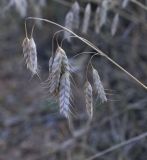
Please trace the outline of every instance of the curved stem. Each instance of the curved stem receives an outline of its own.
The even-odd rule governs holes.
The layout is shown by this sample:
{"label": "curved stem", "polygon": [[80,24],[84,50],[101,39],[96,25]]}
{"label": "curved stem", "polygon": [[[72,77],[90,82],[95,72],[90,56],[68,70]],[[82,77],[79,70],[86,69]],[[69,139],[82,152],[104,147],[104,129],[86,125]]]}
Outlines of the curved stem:
{"label": "curved stem", "polygon": [[108,56],[98,48],[89,41],[86,39],[79,36],[75,33],[69,29],[57,23],[50,20],[45,19],[41,18],[33,17],[29,17],[25,19],[28,20],[30,19],[43,21],[57,26],[69,32],[82,41],[93,49],[97,52],[102,56],[103,56],[107,59],[112,63],[118,67],[118,68],[124,72],[133,79],[145,89],[147,90],[147,86],[145,85],[131,74],[117,63]]}

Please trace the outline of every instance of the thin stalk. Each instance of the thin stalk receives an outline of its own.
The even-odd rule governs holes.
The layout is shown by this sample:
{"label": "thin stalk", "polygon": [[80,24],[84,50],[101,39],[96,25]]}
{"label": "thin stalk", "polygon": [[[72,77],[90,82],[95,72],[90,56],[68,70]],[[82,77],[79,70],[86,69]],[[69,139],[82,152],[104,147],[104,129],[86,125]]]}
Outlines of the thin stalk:
{"label": "thin stalk", "polygon": [[75,33],[69,29],[57,23],[50,20],[45,19],[41,18],[33,17],[28,17],[27,16],[26,21],[30,19],[34,20],[38,20],[46,22],[57,26],[69,32],[79,39],[83,42],[89,46],[97,52],[98,52],[98,56],[100,54],[102,56],[103,56],[116,66],[121,70],[124,72],[139,84],[145,89],[147,90],[147,86],[140,81],[131,74],[117,63],[103,52],[89,41],[86,39],[79,36]]}
{"label": "thin stalk", "polygon": [[87,160],[93,160],[93,159],[101,157],[108,153],[109,153],[113,151],[121,148],[126,146],[127,145],[134,143],[136,143],[138,141],[147,137],[147,132],[146,132],[144,133],[143,133],[137,136],[124,141],[111,147],[107,149],[92,156],[86,159]]}

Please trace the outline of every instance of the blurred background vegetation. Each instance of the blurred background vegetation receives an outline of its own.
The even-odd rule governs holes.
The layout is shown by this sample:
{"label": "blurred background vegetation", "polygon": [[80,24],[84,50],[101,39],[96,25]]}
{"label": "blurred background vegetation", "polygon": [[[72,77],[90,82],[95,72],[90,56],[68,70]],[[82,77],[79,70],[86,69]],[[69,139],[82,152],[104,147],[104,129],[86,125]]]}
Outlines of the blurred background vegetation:
{"label": "blurred background vegetation", "polygon": [[[26,68],[23,57],[21,45],[25,36],[24,27],[25,17],[31,16],[40,17],[52,20],[63,25],[66,14],[70,9],[74,1],[72,0],[1,0],[0,3],[0,160],[63,160],[83,160],[114,145],[122,142],[147,131],[147,93],[145,89],[140,86],[129,77],[108,61],[102,57],[96,57],[93,61],[94,65],[98,70],[102,81],[107,93],[108,102],[104,104],[95,103],[94,110],[94,116],[90,125],[87,126],[83,98],[81,91],[82,82],[79,81],[81,73],[79,73],[79,77],[74,77],[78,88],[75,92],[75,97],[73,106],[77,112],[75,117],[72,121],[72,133],[69,128],[67,120],[59,114],[58,105],[49,99],[48,95],[41,85],[41,81],[36,77],[31,78],[31,74]],[[99,34],[96,34],[93,27],[94,21],[93,17],[97,7],[101,2],[101,0],[80,0],[79,2],[81,9],[80,13],[81,25],[83,21],[83,12],[87,3],[90,3],[92,7],[92,15],[87,35],[81,33],[81,27],[75,32],[89,40],[133,75],[139,79],[145,84],[147,84],[147,25],[147,12],[146,8],[147,4],[146,0],[138,0],[142,6],[130,0],[126,8],[120,8],[122,0],[110,0],[112,6],[109,9],[106,23],[102,28]],[[34,38],[37,45],[38,57],[41,73],[42,80],[46,79],[48,75],[48,61],[51,54],[52,46],[52,38],[55,32],[59,30],[58,27],[37,21],[34,33]],[[128,145],[123,148],[114,151],[94,159],[103,160],[145,160],[147,156],[147,139],[144,139]],[[65,41],[63,47],[66,51],[68,57],[72,57],[77,53],[87,51],[94,51],[78,40],[73,40],[70,44]],[[120,17],[117,32],[113,37],[111,34],[111,26],[114,15],[119,13]],[[76,61],[76,65],[81,65],[81,67],[87,64],[87,59],[90,57],[85,55],[77,57]],[[32,23],[28,23],[28,31],[31,32]],[[59,42],[63,39],[62,34],[58,38]]]}

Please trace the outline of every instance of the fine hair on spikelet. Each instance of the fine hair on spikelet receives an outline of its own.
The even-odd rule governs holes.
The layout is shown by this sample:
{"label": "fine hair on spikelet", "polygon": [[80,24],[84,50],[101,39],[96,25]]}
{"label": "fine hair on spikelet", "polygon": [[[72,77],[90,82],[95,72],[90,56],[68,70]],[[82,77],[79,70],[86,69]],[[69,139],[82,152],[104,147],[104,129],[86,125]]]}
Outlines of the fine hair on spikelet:
{"label": "fine hair on spikelet", "polygon": [[88,3],[86,6],[84,13],[84,15],[82,27],[82,33],[86,34],[87,33],[90,22],[91,12],[91,5]]}
{"label": "fine hair on spikelet", "polygon": [[[65,27],[71,30],[73,30],[73,19],[74,15],[73,17],[73,12],[70,11],[66,14],[65,19]],[[67,39],[68,42],[71,42],[71,33],[66,31],[64,31],[64,39]]]}
{"label": "fine hair on spikelet", "polygon": [[71,88],[70,84],[71,86],[70,81],[70,73],[67,71],[65,72],[61,75],[60,83],[59,92],[59,101],[60,113],[64,116],[69,119],[70,109],[70,100]]}
{"label": "fine hair on spikelet", "polygon": [[38,72],[37,57],[37,53],[36,46],[35,42],[33,38],[30,38],[30,39],[26,37],[24,40],[22,45],[23,49],[24,59],[26,60],[27,68],[31,71],[33,75],[37,74],[38,76]]}
{"label": "fine hair on spikelet", "polygon": [[118,27],[119,21],[119,14],[116,14],[113,19],[111,27],[111,34],[113,37],[116,33]]}
{"label": "fine hair on spikelet", "polygon": [[92,119],[93,115],[93,98],[92,91],[92,87],[89,81],[87,80],[84,85],[84,88],[85,100],[87,113],[90,119]]}
{"label": "fine hair on spikelet", "polygon": [[97,70],[92,67],[93,80],[94,88],[94,92],[96,93],[97,97],[101,102],[102,103],[107,102],[107,99],[105,91],[101,81]]}
{"label": "fine hair on spikelet", "polygon": [[73,14],[73,29],[79,29],[80,21],[80,7],[78,2],[76,1],[72,6],[71,10]]}

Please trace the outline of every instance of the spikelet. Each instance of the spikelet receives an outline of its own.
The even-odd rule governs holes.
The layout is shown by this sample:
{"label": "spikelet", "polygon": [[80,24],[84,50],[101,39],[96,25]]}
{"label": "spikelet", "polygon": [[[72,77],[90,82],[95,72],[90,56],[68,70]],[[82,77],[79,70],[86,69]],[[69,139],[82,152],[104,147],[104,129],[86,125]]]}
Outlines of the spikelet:
{"label": "spikelet", "polygon": [[70,108],[69,109],[70,101],[70,94],[71,90],[70,83],[70,73],[68,72],[64,72],[66,73],[63,73],[60,80],[59,95],[59,99],[60,113],[66,117],[67,118],[69,118]]}
{"label": "spikelet", "polygon": [[49,60],[49,75],[51,73],[53,61],[53,56],[51,56]]}
{"label": "spikelet", "polygon": [[100,20],[100,7],[98,6],[96,10],[94,20],[95,28],[95,32],[98,33],[100,32],[100,22],[99,24]]}
{"label": "spikelet", "polygon": [[26,59],[28,55],[29,51],[29,40],[30,42],[29,38],[26,37],[23,41],[22,45],[23,49],[24,58]]}
{"label": "spikelet", "polygon": [[76,1],[72,6],[71,10],[73,13],[73,17],[74,15],[73,20],[73,29],[79,29],[80,21],[80,14],[79,16],[80,12],[80,7],[78,2]]}
{"label": "spikelet", "polygon": [[84,86],[85,100],[86,104],[86,108],[89,118],[92,119],[93,115],[93,99],[92,92],[92,88],[91,84],[87,81],[86,81]]}
{"label": "spikelet", "polygon": [[119,22],[119,14],[116,14],[113,19],[111,27],[111,35],[114,36],[117,30]]}
{"label": "spikelet", "polygon": [[101,81],[98,73],[96,69],[92,68],[93,77],[94,89],[96,90],[94,90],[96,93],[98,97],[102,103],[107,101],[107,98],[105,93],[104,88]]}
{"label": "spikelet", "polygon": [[106,23],[108,8],[108,2],[110,1],[106,0],[103,0],[102,3],[102,5],[100,9],[100,23],[99,21],[100,25],[99,23],[100,27],[100,28]]}
{"label": "spikelet", "polygon": [[126,8],[129,2],[129,0],[123,0],[122,4],[122,8]]}
{"label": "spikelet", "polygon": [[[69,11],[66,16],[65,19],[65,27],[71,30],[73,29],[73,13],[70,11]],[[71,33],[66,31],[64,31],[64,38],[67,39],[68,42],[71,42]]]}
{"label": "spikelet", "polygon": [[19,13],[22,18],[26,16],[27,10],[28,5],[26,0],[14,0],[14,4],[16,8],[16,9]]}
{"label": "spikelet", "polygon": [[39,6],[44,7],[47,5],[47,1],[45,0],[39,0],[38,3]]}
{"label": "spikelet", "polygon": [[90,22],[91,12],[91,5],[89,4],[87,4],[85,9],[83,21],[82,28],[82,33],[86,34],[87,33]]}
{"label": "spikelet", "polygon": [[63,73],[65,72],[69,72],[70,71],[69,62],[66,54],[64,50],[60,47],[60,51],[62,55],[62,60],[61,69]]}
{"label": "spikelet", "polygon": [[53,58],[50,58],[49,66],[50,70],[49,68],[50,73],[48,74],[50,74],[49,77],[49,91],[52,96],[56,96],[58,93],[59,84],[60,80],[61,72],[61,68],[62,56],[61,51],[59,46],[56,51],[55,56],[52,63],[51,64],[51,59]]}
{"label": "spikelet", "polygon": [[37,60],[37,54],[36,45],[33,38],[29,39],[26,37],[23,42],[23,45],[22,43],[24,57],[26,61],[27,67],[32,73],[34,76],[34,74],[38,74],[37,71],[38,73]]}

